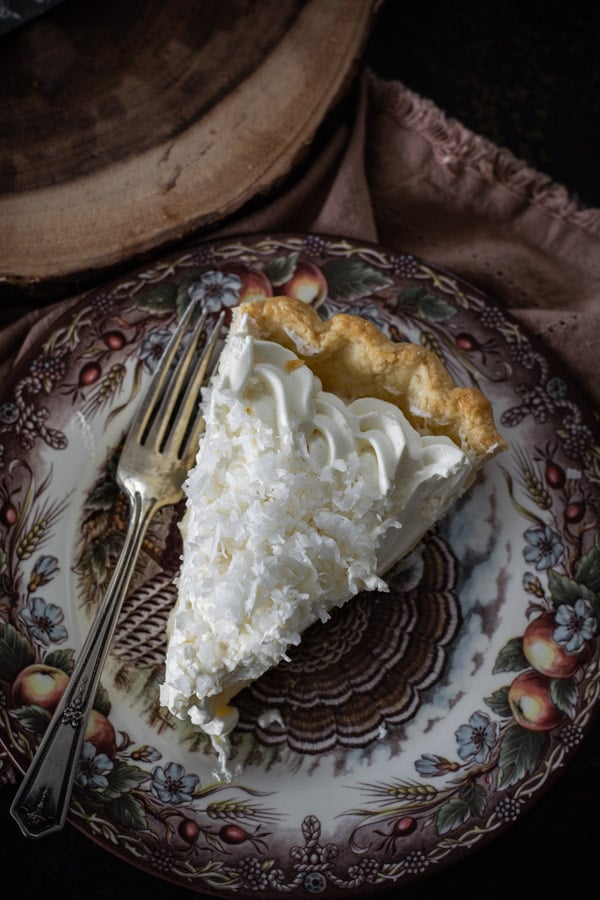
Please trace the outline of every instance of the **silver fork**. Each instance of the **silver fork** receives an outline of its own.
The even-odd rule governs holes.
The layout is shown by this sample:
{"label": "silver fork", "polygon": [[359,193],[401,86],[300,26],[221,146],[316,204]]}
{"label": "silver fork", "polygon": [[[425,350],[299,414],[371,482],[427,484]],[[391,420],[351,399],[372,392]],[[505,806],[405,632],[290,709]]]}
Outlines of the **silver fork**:
{"label": "silver fork", "polygon": [[193,302],[184,314],[166,349],[130,428],[118,463],[117,481],[129,497],[130,513],[126,537],[108,588],[85,640],[66,689],[11,805],[11,813],[25,836],[36,838],[62,829],[65,823],[89,714],[122,605],[146,531],[155,513],[162,507],[174,504],[181,498],[183,482],[193,462],[204,423],[197,403],[200,387],[216,354],[224,313],[207,337],[202,354],[195,353],[206,324],[206,312],[200,317],[185,348],[183,342],[194,312]]}

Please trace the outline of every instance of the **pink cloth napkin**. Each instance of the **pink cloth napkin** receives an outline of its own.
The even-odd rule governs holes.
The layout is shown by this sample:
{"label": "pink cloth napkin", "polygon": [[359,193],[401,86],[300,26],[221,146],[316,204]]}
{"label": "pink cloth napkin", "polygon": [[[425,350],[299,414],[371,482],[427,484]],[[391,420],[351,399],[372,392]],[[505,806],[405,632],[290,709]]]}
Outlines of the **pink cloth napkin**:
{"label": "pink cloth napkin", "polygon": [[[521,323],[545,340],[595,403],[600,401],[600,372],[596,359],[600,320],[600,209],[582,209],[565,188],[516,159],[512,153],[475,134],[399,82],[384,81],[368,71],[363,75],[353,121],[342,124],[299,179],[250,215],[240,215],[224,227],[217,227],[206,237],[264,232],[311,231],[377,242],[387,247],[415,254],[460,275],[506,306]],[[7,372],[17,353],[74,300],[33,311],[0,333],[0,378]]]}

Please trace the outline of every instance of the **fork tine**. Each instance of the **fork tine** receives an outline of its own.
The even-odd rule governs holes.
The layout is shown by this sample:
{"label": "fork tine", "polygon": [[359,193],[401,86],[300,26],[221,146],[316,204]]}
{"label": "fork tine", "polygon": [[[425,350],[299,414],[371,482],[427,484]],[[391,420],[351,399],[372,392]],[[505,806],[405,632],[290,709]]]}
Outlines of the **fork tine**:
{"label": "fork tine", "polygon": [[178,351],[184,336],[187,331],[196,304],[193,300],[186,309],[163,354],[154,373],[145,395],[130,427],[129,436],[135,441],[139,442],[147,427],[156,405],[162,396],[172,363]]}
{"label": "fork tine", "polygon": [[214,355],[225,318],[225,313],[223,310],[208,337],[202,353],[196,363],[184,395],[176,422],[168,439],[169,443],[175,447],[179,459],[196,452],[200,435],[204,424],[204,419],[199,406],[198,398],[201,387]]}
{"label": "fork tine", "polygon": [[204,311],[195,326],[187,346],[177,362],[173,371],[169,373],[158,407],[148,420],[147,433],[143,435],[143,442],[153,444],[156,448],[160,449],[165,436],[169,432],[174,414],[178,409],[184,384],[189,376],[189,371],[202,333],[207,319],[207,311]]}

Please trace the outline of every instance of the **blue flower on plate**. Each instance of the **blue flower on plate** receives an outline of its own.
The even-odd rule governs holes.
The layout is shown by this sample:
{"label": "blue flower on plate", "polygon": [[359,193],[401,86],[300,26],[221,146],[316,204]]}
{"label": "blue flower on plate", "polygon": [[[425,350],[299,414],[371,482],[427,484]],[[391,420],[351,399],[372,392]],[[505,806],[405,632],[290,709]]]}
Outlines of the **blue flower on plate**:
{"label": "blue flower on plate", "polygon": [[171,337],[171,331],[165,328],[151,332],[141,344],[139,355],[140,359],[148,371],[154,373]]}
{"label": "blue flower on plate", "polygon": [[303,881],[303,886],[308,893],[321,893],[327,888],[327,882],[325,877],[321,872],[315,871],[310,871],[305,874]]}
{"label": "blue flower on plate", "polygon": [[165,767],[159,766],[153,770],[152,789],[161,801],[167,803],[180,803],[189,802],[199,781],[198,776],[191,774],[186,775],[184,767],[178,763],[172,762]]}
{"label": "blue flower on plate", "polygon": [[461,759],[466,760],[471,759],[477,763],[484,763],[490,751],[494,747],[496,739],[496,728],[487,715],[476,710],[470,717],[468,723],[460,726],[455,733],[458,745],[458,753]]}
{"label": "blue flower on plate", "polygon": [[563,399],[567,394],[568,387],[566,382],[561,377],[551,377],[546,384],[546,390],[548,394],[552,399],[557,400]]}
{"label": "blue flower on plate", "polygon": [[19,419],[19,408],[15,402],[8,401],[0,404],[0,422],[4,424],[13,424]]}
{"label": "blue flower on plate", "polygon": [[62,643],[68,636],[66,628],[61,624],[64,618],[63,611],[57,605],[48,603],[41,597],[37,596],[31,598],[29,605],[20,611],[18,618],[25,626],[31,638],[46,646],[51,643]]}
{"label": "blue flower on plate", "polygon": [[242,283],[238,275],[231,273],[225,273],[219,270],[211,270],[203,274],[198,281],[192,283],[188,289],[188,294],[191,300],[201,302],[203,309],[211,312],[218,311],[223,307],[229,307],[236,306],[239,301],[239,295]]}
{"label": "blue flower on plate", "polygon": [[525,591],[539,598],[544,597],[544,591],[540,579],[534,574],[529,572],[525,572],[522,580],[523,586]]}
{"label": "blue flower on plate", "polygon": [[555,615],[557,626],[553,633],[553,639],[569,653],[575,653],[582,649],[586,641],[591,640],[594,635],[596,623],[593,610],[589,602],[585,598],[579,597],[573,605],[563,604],[558,606]]}
{"label": "blue flower on plate", "polygon": [[436,754],[427,753],[422,755],[414,764],[417,771],[422,777],[431,777],[440,776],[452,771],[457,771],[458,764]]}
{"label": "blue flower on plate", "polygon": [[109,782],[106,776],[113,768],[113,763],[107,755],[101,752],[97,752],[95,745],[91,742],[84,742],[79,761],[79,764],[76,776],[76,784],[83,788],[100,790],[106,788]]}
{"label": "blue flower on plate", "polygon": [[161,752],[151,745],[144,744],[132,751],[131,755],[132,759],[150,762],[154,762],[161,758]]}
{"label": "blue flower on plate", "polygon": [[548,526],[528,529],[523,535],[528,545],[524,548],[523,553],[524,558],[527,563],[535,566],[538,571],[549,569],[557,564],[564,552],[564,546],[558,533]]}
{"label": "blue flower on plate", "polygon": [[55,556],[41,555],[34,565],[28,585],[28,590],[31,592],[48,583],[58,569],[58,560]]}

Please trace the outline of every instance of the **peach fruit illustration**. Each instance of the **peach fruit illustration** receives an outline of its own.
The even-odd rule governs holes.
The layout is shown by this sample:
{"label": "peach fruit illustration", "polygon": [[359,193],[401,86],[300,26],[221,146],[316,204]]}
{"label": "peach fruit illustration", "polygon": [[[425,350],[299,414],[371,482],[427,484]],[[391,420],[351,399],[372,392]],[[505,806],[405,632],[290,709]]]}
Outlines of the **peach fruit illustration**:
{"label": "peach fruit illustration", "polygon": [[113,726],[107,717],[96,709],[91,709],[86,729],[84,740],[93,743],[98,753],[103,753],[112,759],[116,754],[116,734]]}
{"label": "peach fruit illustration", "polygon": [[508,696],[509,704],[515,719],[522,727],[532,731],[547,731],[559,725],[565,717],[561,710],[553,704],[550,694],[550,679],[535,670],[527,670],[516,677],[510,686]]}
{"label": "peach fruit illustration", "polygon": [[327,282],[322,272],[316,265],[309,261],[300,259],[297,264],[294,273],[290,279],[282,285],[278,285],[278,293],[312,304],[319,303],[325,298],[327,291]]}
{"label": "peach fruit illustration", "polygon": [[522,646],[524,655],[531,666],[539,672],[551,678],[569,678],[574,674],[586,654],[586,647],[575,653],[570,653],[553,639],[553,633],[556,627],[554,613],[550,611],[531,621],[524,632]]}
{"label": "peach fruit illustration", "polygon": [[239,297],[239,302],[251,301],[264,299],[273,295],[273,290],[270,281],[264,273],[258,270],[248,269],[241,265],[231,264],[226,267],[225,272],[229,274],[233,274],[237,275],[241,282]]}
{"label": "peach fruit illustration", "polygon": [[19,673],[13,683],[11,690],[11,700],[16,707],[31,705],[37,705],[50,712],[54,711],[63,694],[69,679],[68,675],[60,669],[40,663],[28,666]]}

